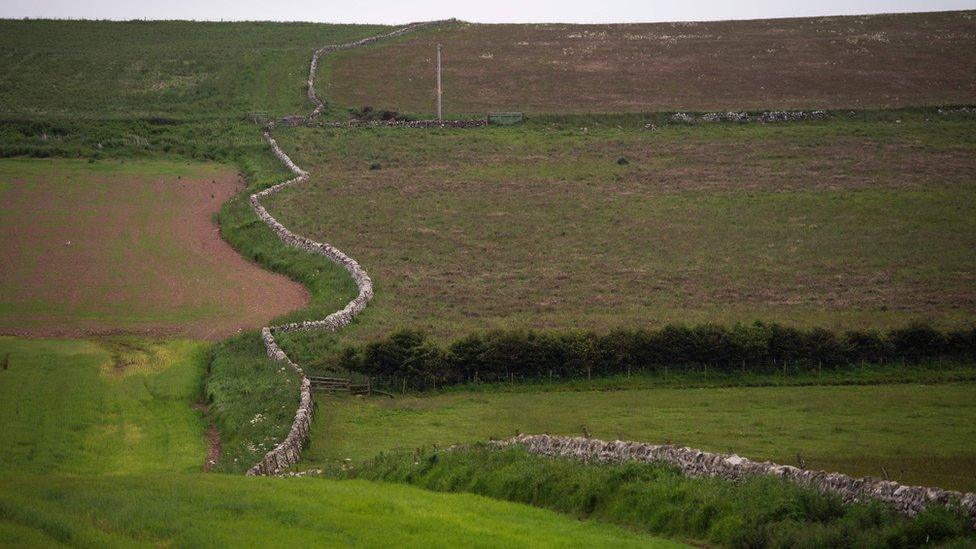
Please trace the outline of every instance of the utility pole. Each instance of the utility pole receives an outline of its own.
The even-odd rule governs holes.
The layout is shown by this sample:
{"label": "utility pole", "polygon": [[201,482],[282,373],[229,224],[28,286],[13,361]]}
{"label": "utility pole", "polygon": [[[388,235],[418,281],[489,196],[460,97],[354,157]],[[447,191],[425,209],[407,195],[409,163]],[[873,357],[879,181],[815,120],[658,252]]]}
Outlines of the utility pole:
{"label": "utility pole", "polygon": [[437,45],[437,115],[438,121],[442,121],[442,96],[441,73],[441,45],[439,42]]}

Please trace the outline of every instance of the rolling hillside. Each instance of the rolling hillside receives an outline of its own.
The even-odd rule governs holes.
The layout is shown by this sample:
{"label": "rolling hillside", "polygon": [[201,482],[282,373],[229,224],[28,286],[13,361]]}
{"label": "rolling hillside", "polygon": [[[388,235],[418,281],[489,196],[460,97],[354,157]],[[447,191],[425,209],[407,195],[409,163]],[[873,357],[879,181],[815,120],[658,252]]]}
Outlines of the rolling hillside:
{"label": "rolling hillside", "polygon": [[504,25],[452,24],[365,49],[338,54],[325,67],[330,77],[319,85],[321,92],[343,106],[387,108],[424,115],[434,111],[434,60],[436,43],[444,45],[444,107],[447,113],[481,115],[489,111],[514,110],[535,113],[632,112],[687,110],[873,108],[976,103],[976,12],[946,12],[942,13],[713,22],[609,25]]}

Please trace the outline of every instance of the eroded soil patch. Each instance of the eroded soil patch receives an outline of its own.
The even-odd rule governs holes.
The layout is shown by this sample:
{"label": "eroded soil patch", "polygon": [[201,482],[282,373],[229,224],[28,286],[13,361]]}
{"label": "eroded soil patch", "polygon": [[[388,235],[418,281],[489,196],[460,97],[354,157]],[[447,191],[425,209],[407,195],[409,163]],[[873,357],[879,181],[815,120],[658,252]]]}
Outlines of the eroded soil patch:
{"label": "eroded soil patch", "polygon": [[188,336],[216,340],[246,328],[257,327],[276,316],[302,306],[308,300],[304,287],[245,260],[222,240],[212,214],[242,186],[234,170],[219,165],[172,162],[110,162],[6,160],[0,163],[0,230],[5,240],[0,256],[0,333],[42,336],[79,336],[127,333]]}

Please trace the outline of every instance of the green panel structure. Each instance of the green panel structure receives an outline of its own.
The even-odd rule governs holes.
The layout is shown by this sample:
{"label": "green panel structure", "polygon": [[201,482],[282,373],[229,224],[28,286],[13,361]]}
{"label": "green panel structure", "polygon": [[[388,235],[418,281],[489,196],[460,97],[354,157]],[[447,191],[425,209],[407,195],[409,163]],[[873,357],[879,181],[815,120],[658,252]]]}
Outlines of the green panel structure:
{"label": "green panel structure", "polygon": [[525,118],[522,112],[498,112],[496,113],[489,113],[488,118],[489,123],[495,125],[513,125],[520,122]]}

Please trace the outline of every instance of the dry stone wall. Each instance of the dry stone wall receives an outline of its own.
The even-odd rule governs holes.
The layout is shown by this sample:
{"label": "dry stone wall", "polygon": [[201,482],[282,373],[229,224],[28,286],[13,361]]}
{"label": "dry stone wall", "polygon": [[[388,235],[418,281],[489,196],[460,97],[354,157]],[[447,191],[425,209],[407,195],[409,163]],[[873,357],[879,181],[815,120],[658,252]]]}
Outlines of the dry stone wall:
{"label": "dry stone wall", "polygon": [[760,123],[787,122],[825,119],[831,116],[826,111],[818,110],[814,111],[766,111],[758,113],[742,112],[716,112],[697,114],[691,114],[680,112],[672,114],[668,119],[670,123],[682,123],[691,124],[707,122],[755,122]]}
{"label": "dry stone wall", "polygon": [[391,127],[414,128],[472,128],[481,127],[489,125],[489,121],[485,118],[479,119],[452,119],[438,120],[434,119],[414,120],[352,120],[348,122],[315,122],[314,125],[321,127]]}
{"label": "dry stone wall", "polygon": [[857,478],[841,474],[809,470],[767,462],[758,462],[732,454],[719,454],[683,447],[624,441],[605,441],[591,438],[542,435],[520,435],[504,441],[492,441],[495,447],[520,446],[530,453],[572,458],[585,462],[616,462],[631,461],[665,463],[673,465],[689,476],[716,476],[737,482],[749,476],[762,475],[777,477],[827,493],[837,494],[846,502],[877,500],[890,505],[898,511],[912,517],[931,505],[959,505],[976,525],[976,494],[915,486],[906,486],[893,482],[869,477]]}
{"label": "dry stone wall", "polygon": [[311,330],[334,330],[350,323],[355,316],[364,309],[373,295],[373,285],[368,273],[353,259],[329,244],[317,242],[292,232],[272,216],[261,203],[261,199],[308,180],[310,175],[298,166],[283,150],[271,134],[276,125],[297,125],[311,122],[324,110],[325,104],[315,93],[315,79],[318,62],[321,56],[329,52],[361,46],[386,38],[395,37],[434,22],[410,24],[392,32],[345,44],[324,46],[313,53],[307,83],[307,97],[316,106],[308,116],[291,115],[268,123],[262,130],[263,137],[275,155],[296,177],[249,196],[249,201],[256,214],[278,237],[284,244],[311,253],[321,255],[344,267],[354,280],[359,290],[358,295],[343,308],[321,320],[300,322],[262,328],[262,337],[268,356],[273,360],[286,363],[298,373],[301,380],[299,405],[292,425],[285,439],[248,470],[247,475],[276,475],[300,460],[302,450],[307,441],[313,412],[313,404],[310,383],[302,368],[291,360],[275,341],[274,333]]}

